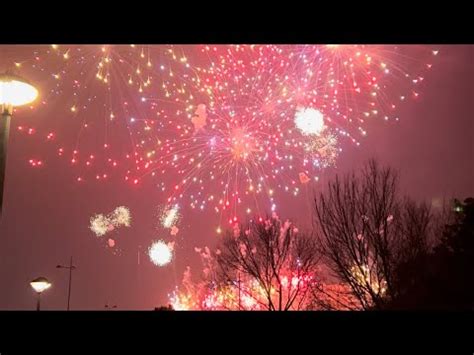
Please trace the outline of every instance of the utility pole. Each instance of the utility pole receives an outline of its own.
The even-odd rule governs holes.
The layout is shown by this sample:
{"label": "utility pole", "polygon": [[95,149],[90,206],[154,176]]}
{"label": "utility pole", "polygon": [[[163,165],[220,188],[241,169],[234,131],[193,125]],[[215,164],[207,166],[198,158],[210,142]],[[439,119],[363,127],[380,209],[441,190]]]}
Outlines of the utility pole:
{"label": "utility pole", "polygon": [[77,268],[73,264],[73,259],[71,255],[70,259],[70,263],[69,266],[59,265],[55,266],[58,268],[69,269],[69,281],[68,292],[67,309],[69,312],[70,308],[70,301],[71,293],[72,275],[72,271]]}

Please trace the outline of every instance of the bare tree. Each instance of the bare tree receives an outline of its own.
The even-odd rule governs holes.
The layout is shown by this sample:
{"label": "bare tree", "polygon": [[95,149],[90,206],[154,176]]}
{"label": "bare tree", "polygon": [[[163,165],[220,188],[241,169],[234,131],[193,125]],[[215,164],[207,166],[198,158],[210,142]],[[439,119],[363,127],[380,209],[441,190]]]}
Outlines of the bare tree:
{"label": "bare tree", "polygon": [[231,286],[236,288],[239,296],[239,309],[242,309],[240,300],[241,296],[250,297],[267,310],[290,310],[305,309],[309,301],[319,260],[316,241],[313,236],[298,231],[289,221],[283,222],[277,218],[270,218],[266,220],[251,223],[244,228],[237,228],[225,236],[216,255],[218,284]]}
{"label": "bare tree", "polygon": [[[397,217],[394,221],[395,229],[397,232],[397,239],[393,247],[394,259],[396,263],[396,267],[401,264],[414,259],[423,254],[426,254],[431,248],[430,242],[434,242],[431,238],[439,233],[436,225],[433,221],[433,216],[429,207],[424,203],[418,204],[409,199],[405,198],[401,203]],[[437,214],[437,221],[443,220],[443,215]]]}
{"label": "bare tree", "polygon": [[394,272],[400,261],[428,247],[426,243],[431,215],[429,208],[425,205],[419,205],[407,199],[401,201],[397,195],[397,173],[390,168],[380,167],[375,160],[371,160],[357,176],[354,172],[345,176],[342,180],[338,177],[328,184],[328,190],[315,198],[315,227],[319,236],[320,249],[330,269],[344,282],[348,284],[364,309],[382,309],[385,302],[397,296],[397,290],[394,284]]}

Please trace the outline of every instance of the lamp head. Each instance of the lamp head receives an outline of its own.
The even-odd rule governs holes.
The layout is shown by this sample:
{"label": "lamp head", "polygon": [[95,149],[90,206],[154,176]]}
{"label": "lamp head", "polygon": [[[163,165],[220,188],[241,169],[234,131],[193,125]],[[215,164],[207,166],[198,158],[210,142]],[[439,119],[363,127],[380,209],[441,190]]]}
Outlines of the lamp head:
{"label": "lamp head", "polygon": [[42,293],[45,290],[51,287],[51,283],[45,278],[44,277],[40,277],[35,279],[30,282],[31,287],[38,293]]}
{"label": "lamp head", "polygon": [[25,79],[19,76],[9,72],[5,72],[7,73],[0,74],[0,105],[7,106],[7,107],[20,106],[33,102],[37,98],[38,94],[38,90],[31,84]]}

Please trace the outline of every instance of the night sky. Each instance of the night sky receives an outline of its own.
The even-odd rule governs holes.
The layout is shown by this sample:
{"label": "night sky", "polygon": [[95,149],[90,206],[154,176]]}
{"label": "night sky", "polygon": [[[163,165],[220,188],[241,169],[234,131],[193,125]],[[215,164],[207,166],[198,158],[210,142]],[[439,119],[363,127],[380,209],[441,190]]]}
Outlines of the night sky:
{"label": "night sky", "polygon": [[[67,270],[56,269],[56,264],[67,264],[71,255],[78,269],[73,272],[71,309],[104,309],[105,304],[116,305],[120,309],[150,309],[168,303],[168,294],[180,284],[185,266],[191,266],[195,276],[199,276],[200,260],[193,248],[205,246],[214,247],[219,237],[215,232],[215,213],[210,209],[201,212],[183,208],[176,245],[174,261],[162,268],[152,265],[145,252],[152,240],[162,238],[157,230],[159,206],[165,203],[163,195],[157,192],[149,180],[135,186],[113,177],[106,181],[77,183],[77,173],[38,141],[18,132],[18,125],[37,127],[44,132],[53,121],[61,122],[67,117],[52,104],[19,111],[13,116],[9,145],[3,211],[0,223],[0,269],[4,287],[0,295],[0,309],[18,310],[35,308],[35,298],[28,281],[40,276],[46,276],[54,285],[42,296],[42,309],[66,309],[68,277]],[[405,103],[398,112],[399,122],[370,121],[364,125],[368,133],[359,147],[345,143],[335,165],[320,173],[320,182],[311,186],[316,190],[335,174],[357,169],[368,159],[373,157],[399,170],[403,192],[417,199],[427,201],[435,207],[445,198],[474,196],[474,129],[472,104],[474,100],[474,46],[437,46],[440,52],[430,73],[425,77],[420,96]],[[128,206],[132,216],[132,227],[121,229],[114,234],[121,251],[114,253],[89,230],[89,218],[97,213],[108,213],[118,206]],[[280,216],[294,219],[303,227],[309,223],[309,194],[296,197],[285,197],[279,200],[277,211]],[[0,69],[5,70],[15,61],[32,55],[32,48],[0,46]],[[45,159],[44,167],[32,168],[28,162],[32,156]],[[35,80],[33,72],[19,71],[23,75],[30,74],[31,80]],[[54,125],[60,134],[65,125]]]}

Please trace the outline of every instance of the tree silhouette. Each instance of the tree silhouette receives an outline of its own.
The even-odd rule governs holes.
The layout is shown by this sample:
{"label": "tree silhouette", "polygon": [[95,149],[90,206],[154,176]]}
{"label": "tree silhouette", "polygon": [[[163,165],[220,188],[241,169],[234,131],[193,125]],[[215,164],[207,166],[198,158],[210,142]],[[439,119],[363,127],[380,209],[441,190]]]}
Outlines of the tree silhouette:
{"label": "tree silhouette", "polygon": [[441,231],[442,237],[433,250],[425,253],[420,253],[404,260],[398,267],[396,271],[396,280],[399,291],[398,297],[387,304],[387,308],[396,309],[433,309],[456,310],[474,310],[474,288],[473,284],[474,276],[474,199],[468,198],[462,203],[455,199],[447,223]]}
{"label": "tree silhouette", "polygon": [[315,277],[319,260],[315,239],[310,235],[298,231],[289,221],[283,222],[275,217],[264,220],[250,223],[245,228],[239,227],[227,233],[219,247],[216,257],[217,266],[216,275],[217,284],[235,288],[239,296],[238,309],[244,309],[240,300],[243,296],[252,299],[263,308],[269,310],[285,310],[304,309],[308,307],[312,288],[316,281]]}
{"label": "tree silhouette", "polygon": [[360,174],[351,173],[341,179],[338,175],[333,182],[329,182],[327,191],[319,194],[315,199],[315,228],[317,232],[321,252],[328,266],[341,280],[349,286],[363,309],[383,309],[386,303],[398,297],[398,291],[395,279],[395,271],[401,262],[426,252],[430,232],[431,211],[424,203],[419,205],[407,199],[399,199],[397,188],[397,174],[393,169],[380,166],[374,159],[365,165]]}

